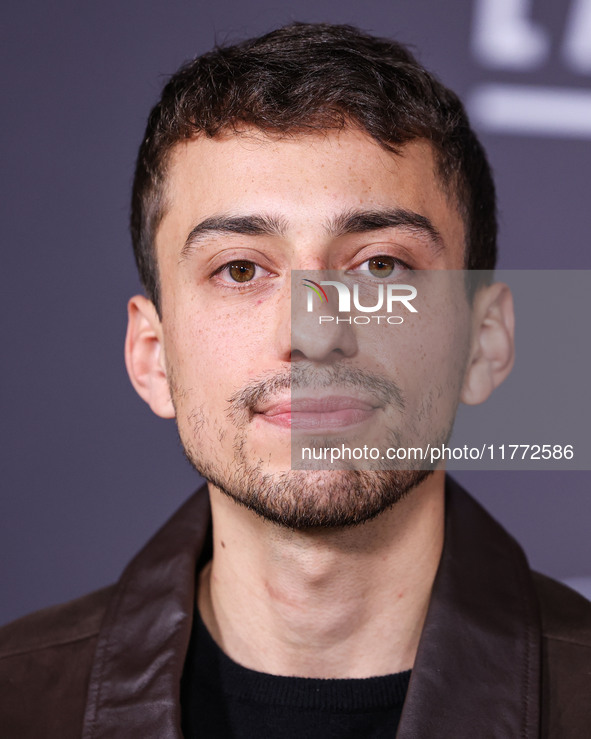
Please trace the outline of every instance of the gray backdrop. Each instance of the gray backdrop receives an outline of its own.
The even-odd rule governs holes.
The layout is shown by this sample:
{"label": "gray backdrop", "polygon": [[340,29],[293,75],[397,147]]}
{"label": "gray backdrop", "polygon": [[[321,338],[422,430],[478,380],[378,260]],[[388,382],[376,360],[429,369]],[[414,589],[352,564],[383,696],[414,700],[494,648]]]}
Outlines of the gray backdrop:
{"label": "gray backdrop", "polygon": [[[133,163],[148,111],[167,76],[183,61],[209,48],[214,41],[259,34],[291,20],[346,22],[414,45],[422,61],[468,100],[496,173],[500,199],[502,268],[591,269],[589,174],[591,167],[591,10],[588,0],[365,0],[303,0],[281,3],[264,1],[207,3],[196,0],[23,1],[4,3],[3,59],[2,246],[2,483],[0,509],[1,623],[34,609],[74,597],[113,581],[135,551],[197,485],[198,480],[182,456],[173,424],[156,418],[135,395],[127,379],[122,355],[127,299],[138,287],[127,228],[128,204]],[[523,544],[534,566],[561,579],[591,576],[589,473],[488,472],[457,474]]]}

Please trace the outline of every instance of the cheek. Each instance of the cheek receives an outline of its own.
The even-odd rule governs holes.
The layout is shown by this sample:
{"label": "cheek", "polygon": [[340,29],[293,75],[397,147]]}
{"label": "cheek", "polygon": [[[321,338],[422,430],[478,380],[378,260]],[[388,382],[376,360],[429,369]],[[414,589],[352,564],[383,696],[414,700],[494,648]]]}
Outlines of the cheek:
{"label": "cheek", "polygon": [[436,317],[420,333],[420,343],[417,347],[413,381],[419,399],[429,397],[434,411],[438,415],[447,417],[456,410],[465,371],[469,347],[469,324],[467,317],[454,312]]}
{"label": "cheek", "polygon": [[426,396],[438,399],[438,408],[455,408],[465,369],[469,347],[470,327],[469,314],[461,304],[447,303],[432,305],[424,304],[419,314],[404,314],[404,324],[372,328],[363,326],[358,328],[359,346],[366,360],[364,364],[377,364],[381,371],[397,384],[412,406],[420,405]]}
{"label": "cheek", "polygon": [[218,312],[199,310],[192,312],[190,317],[181,319],[177,317],[167,336],[167,363],[172,368],[175,379],[180,388],[193,398],[206,398],[208,403],[226,402],[226,398],[245,384],[249,377],[260,371],[260,360],[266,340],[265,319],[261,316],[256,320],[246,311],[234,308]]}

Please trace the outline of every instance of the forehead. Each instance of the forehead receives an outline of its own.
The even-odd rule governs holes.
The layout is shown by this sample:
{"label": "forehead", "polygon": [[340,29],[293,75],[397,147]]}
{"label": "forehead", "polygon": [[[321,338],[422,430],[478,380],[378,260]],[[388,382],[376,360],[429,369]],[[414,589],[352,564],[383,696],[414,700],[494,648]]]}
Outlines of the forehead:
{"label": "forehead", "polygon": [[464,230],[455,197],[440,179],[432,146],[425,139],[406,143],[396,154],[387,151],[365,133],[352,129],[290,136],[270,136],[254,129],[213,138],[199,137],[177,144],[171,152],[167,168],[164,216],[156,240],[160,259],[171,244],[183,243],[194,224],[213,215],[266,213],[281,217],[292,234],[311,232],[335,215],[347,210],[395,207],[406,208],[429,218],[456,252],[456,268],[463,267]]}

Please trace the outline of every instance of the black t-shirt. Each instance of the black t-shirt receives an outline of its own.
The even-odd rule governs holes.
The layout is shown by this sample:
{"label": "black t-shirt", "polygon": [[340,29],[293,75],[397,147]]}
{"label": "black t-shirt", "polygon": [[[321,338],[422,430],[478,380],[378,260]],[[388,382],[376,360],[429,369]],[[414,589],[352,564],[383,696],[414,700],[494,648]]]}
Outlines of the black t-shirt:
{"label": "black t-shirt", "polygon": [[183,732],[186,739],[326,739],[378,739],[395,737],[410,677],[410,671],[365,679],[322,679],[276,676],[258,672],[240,666],[223,653],[209,634],[198,613],[196,613],[181,686]]}

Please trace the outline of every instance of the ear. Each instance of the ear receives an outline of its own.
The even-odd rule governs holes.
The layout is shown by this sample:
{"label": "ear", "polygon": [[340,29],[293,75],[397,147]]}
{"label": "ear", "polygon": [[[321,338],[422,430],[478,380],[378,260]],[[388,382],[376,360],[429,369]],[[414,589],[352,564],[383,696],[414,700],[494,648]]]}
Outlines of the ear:
{"label": "ear", "polygon": [[482,403],[490,396],[494,389],[502,383],[511,371],[514,361],[514,314],[512,294],[508,286],[501,283],[496,283],[478,291],[474,299],[471,352],[460,398],[462,402],[471,405]]}
{"label": "ear", "polygon": [[125,345],[125,362],[132,385],[140,396],[150,407],[155,414],[164,418],[175,418],[175,412],[167,379],[161,323],[153,303],[142,295],[136,295],[128,302],[128,324]]}

